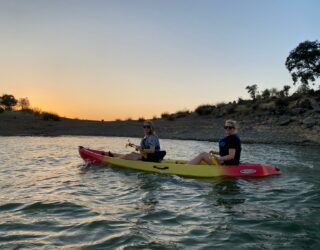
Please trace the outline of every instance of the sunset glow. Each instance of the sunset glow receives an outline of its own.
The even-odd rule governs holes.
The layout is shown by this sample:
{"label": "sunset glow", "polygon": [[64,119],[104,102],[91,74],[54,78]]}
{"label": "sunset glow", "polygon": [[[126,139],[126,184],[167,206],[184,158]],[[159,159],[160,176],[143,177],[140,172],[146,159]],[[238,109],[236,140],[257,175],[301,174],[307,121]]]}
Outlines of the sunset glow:
{"label": "sunset glow", "polygon": [[281,1],[144,1],[11,1],[0,1],[1,56],[0,61],[0,94],[9,93],[18,98],[28,97],[32,106],[72,118],[107,120],[160,116],[163,112],[174,112],[185,109],[194,110],[198,105],[210,103],[226,102],[249,97],[244,87],[250,84],[258,84],[260,89],[275,87],[280,88],[285,84],[292,84],[291,78],[284,64],[285,59],[290,51],[302,41],[318,39],[318,12],[320,5],[318,1]]}

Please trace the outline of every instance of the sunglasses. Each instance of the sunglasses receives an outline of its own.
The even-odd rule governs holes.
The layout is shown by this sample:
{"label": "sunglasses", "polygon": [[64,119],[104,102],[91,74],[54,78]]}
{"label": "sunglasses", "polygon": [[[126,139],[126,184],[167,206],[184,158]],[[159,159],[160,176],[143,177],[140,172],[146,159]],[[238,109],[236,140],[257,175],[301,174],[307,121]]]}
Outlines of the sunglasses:
{"label": "sunglasses", "polygon": [[224,129],[231,129],[229,130],[236,128],[232,126],[224,126]]}
{"label": "sunglasses", "polygon": [[143,125],[143,128],[147,128],[150,129],[151,128],[150,125]]}

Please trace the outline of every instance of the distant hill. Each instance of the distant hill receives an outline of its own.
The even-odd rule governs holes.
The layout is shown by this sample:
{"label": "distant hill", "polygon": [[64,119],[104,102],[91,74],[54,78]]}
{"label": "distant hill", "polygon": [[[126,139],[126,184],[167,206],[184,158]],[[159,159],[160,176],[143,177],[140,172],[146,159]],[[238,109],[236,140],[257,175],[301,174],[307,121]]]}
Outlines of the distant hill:
{"label": "distant hill", "polygon": [[[289,97],[273,98],[254,100],[238,100],[238,102],[222,103],[215,105],[201,105],[194,112],[186,111],[180,111],[172,114],[164,113],[161,118],[154,119],[157,132],[160,138],[203,140],[216,141],[224,135],[223,124],[225,119],[234,119],[238,121],[240,125],[239,132],[243,142],[252,143],[295,144],[307,144],[320,145],[320,91],[314,91],[307,94],[294,95]],[[46,112],[42,115],[38,113],[27,111],[5,111],[0,114],[0,135],[5,136],[49,136],[70,135],[103,136],[140,137],[143,135],[141,127],[145,119],[121,121],[109,121],[111,122],[83,120],[63,118],[53,116]]]}

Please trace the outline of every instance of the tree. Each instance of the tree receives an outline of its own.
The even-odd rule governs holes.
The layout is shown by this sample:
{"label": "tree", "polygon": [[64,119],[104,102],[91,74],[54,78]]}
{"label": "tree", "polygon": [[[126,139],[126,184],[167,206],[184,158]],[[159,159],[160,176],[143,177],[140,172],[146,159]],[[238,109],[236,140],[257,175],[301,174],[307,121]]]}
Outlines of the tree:
{"label": "tree", "polygon": [[262,93],[262,97],[263,99],[267,99],[271,97],[270,96],[271,94],[269,89],[265,89]]}
{"label": "tree", "polygon": [[1,105],[3,105],[4,106],[6,110],[11,110],[13,109],[11,108],[17,104],[17,101],[13,95],[9,95],[5,94],[0,98],[1,100]]}
{"label": "tree", "polygon": [[275,88],[271,88],[270,91],[270,95],[271,97],[275,97],[279,95],[279,93],[277,89]]}
{"label": "tree", "polygon": [[296,93],[301,94],[307,94],[310,90],[309,86],[308,85],[304,85],[304,84],[300,86],[299,87],[296,92]]}
{"label": "tree", "polygon": [[18,102],[18,106],[22,109],[20,110],[25,110],[30,108],[30,103],[28,98],[27,97],[25,98],[20,98]]}
{"label": "tree", "polygon": [[320,44],[317,40],[315,41],[305,41],[301,43],[293,50],[290,53],[286,60],[285,64],[291,75],[294,85],[300,80],[301,84],[308,86],[310,81],[314,84],[316,79],[320,76]]}
{"label": "tree", "polygon": [[285,85],[284,84],[283,89],[282,91],[284,96],[287,97],[289,96],[289,91],[291,87],[289,85]]}
{"label": "tree", "polygon": [[257,84],[253,84],[255,85],[250,85],[246,86],[246,89],[249,91],[247,91],[250,95],[253,100],[257,99],[256,98],[256,94],[259,92],[257,91],[258,87]]}

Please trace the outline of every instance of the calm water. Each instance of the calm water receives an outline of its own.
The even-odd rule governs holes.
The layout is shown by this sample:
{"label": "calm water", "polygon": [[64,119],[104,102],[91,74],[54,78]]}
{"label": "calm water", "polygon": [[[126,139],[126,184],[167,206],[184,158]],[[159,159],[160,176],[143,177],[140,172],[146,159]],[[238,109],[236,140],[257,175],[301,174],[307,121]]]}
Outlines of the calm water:
{"label": "calm water", "polygon": [[[125,148],[126,138],[87,137],[0,137],[0,249],[188,249],[320,249],[320,147],[312,147],[265,145],[243,145],[242,161],[269,163],[280,167],[283,173],[279,176],[254,179],[234,179],[230,178],[196,179],[147,173],[106,167],[85,167],[77,152],[77,145],[89,146],[101,149],[109,148],[124,152],[129,152]],[[162,147],[168,151],[168,158],[188,159],[199,152],[210,148],[214,143],[189,141],[162,140]],[[132,137],[132,142],[139,142]]]}

